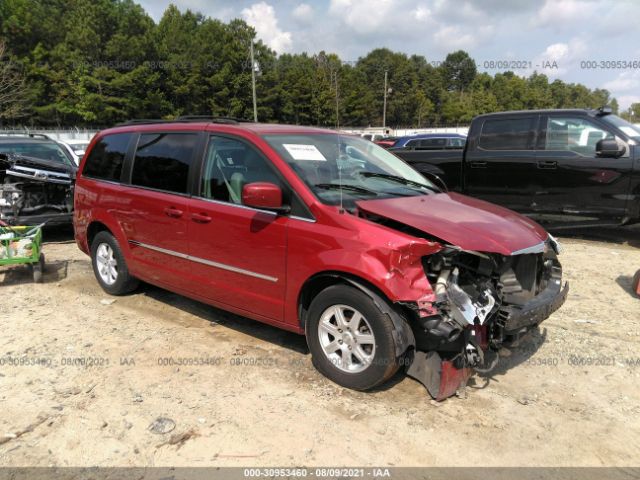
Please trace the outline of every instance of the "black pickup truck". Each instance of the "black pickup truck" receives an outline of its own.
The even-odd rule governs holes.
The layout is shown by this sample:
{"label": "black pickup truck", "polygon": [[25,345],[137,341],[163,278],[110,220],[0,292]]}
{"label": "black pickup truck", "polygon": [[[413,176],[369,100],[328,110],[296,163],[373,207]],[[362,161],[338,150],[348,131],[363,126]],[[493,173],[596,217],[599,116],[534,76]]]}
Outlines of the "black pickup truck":
{"label": "black pickup truck", "polygon": [[568,226],[606,225],[635,223],[640,221],[640,128],[612,114],[608,106],[597,110],[574,109],[517,111],[486,114],[475,117],[472,121],[464,150],[422,150],[414,148],[389,149],[428,177],[442,180],[448,188],[507,207],[542,222]]}

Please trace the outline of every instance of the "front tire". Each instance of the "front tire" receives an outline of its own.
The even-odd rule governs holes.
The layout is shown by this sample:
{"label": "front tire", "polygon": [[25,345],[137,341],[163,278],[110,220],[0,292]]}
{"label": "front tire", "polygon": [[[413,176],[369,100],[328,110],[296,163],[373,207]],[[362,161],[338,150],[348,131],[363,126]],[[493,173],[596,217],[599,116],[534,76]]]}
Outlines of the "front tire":
{"label": "front tire", "polygon": [[123,295],[131,292],[136,289],[139,283],[138,280],[130,275],[123,255],[120,247],[116,239],[109,232],[103,231],[97,234],[94,239],[91,246],[91,252],[92,264],[95,276],[98,282],[104,291],[112,295]]}
{"label": "front tire", "polygon": [[393,338],[394,324],[387,314],[382,311],[371,298],[359,289],[346,285],[339,284],[329,287],[318,294],[311,303],[307,316],[306,335],[314,366],[325,376],[339,385],[356,390],[368,390],[382,383],[392,376],[399,368],[398,360],[395,355],[395,346]]}

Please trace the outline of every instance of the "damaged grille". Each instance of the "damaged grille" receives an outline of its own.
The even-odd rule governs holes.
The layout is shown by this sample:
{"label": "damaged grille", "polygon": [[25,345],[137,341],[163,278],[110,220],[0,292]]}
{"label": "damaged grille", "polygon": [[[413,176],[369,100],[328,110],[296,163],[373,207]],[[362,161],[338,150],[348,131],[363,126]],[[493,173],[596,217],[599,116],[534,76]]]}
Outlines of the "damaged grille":
{"label": "damaged grille", "polygon": [[6,175],[21,178],[31,179],[36,181],[56,183],[70,185],[72,180],[70,175],[66,173],[52,171],[48,171],[39,169],[14,165],[13,167],[6,170]]}
{"label": "damaged grille", "polygon": [[55,162],[17,155],[0,154],[0,219],[14,224],[21,223],[29,224],[45,222],[56,223],[66,223],[70,221],[73,208],[73,188],[75,177],[75,169]]}
{"label": "damaged grille", "polygon": [[544,252],[509,256],[462,251],[454,248],[447,249],[423,259],[424,269],[436,295],[435,307],[442,313],[437,324],[431,318],[422,322],[430,322],[427,329],[451,332],[452,324],[457,332],[469,327],[487,326],[490,340],[495,347],[503,340],[504,336],[513,334],[524,328],[533,327],[555,310],[554,303],[559,292],[562,271],[553,248],[546,248]]}

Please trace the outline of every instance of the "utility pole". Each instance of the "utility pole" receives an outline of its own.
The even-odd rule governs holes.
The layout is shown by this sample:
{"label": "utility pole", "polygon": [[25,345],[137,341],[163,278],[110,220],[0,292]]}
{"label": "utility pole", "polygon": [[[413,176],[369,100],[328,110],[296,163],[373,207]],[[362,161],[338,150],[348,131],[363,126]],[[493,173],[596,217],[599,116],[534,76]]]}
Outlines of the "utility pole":
{"label": "utility pole", "polygon": [[254,122],[258,122],[257,110],[256,87],[255,70],[254,51],[253,38],[251,38],[250,50],[251,70],[252,88],[253,106]]}
{"label": "utility pole", "polygon": [[337,69],[334,73],[335,77],[335,86],[336,106],[336,128],[339,128],[339,123],[340,125],[339,118],[339,102],[338,81],[338,72]]}
{"label": "utility pole", "polygon": [[386,116],[387,94],[387,88],[388,72],[386,69],[384,72],[384,90],[383,111],[383,118],[382,125],[383,129],[386,128]]}

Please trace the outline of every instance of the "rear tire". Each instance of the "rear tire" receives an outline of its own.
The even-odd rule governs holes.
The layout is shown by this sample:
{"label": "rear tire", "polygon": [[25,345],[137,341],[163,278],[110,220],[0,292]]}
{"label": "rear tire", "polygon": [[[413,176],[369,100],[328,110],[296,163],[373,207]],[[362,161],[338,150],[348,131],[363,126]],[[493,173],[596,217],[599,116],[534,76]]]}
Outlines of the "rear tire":
{"label": "rear tire", "polygon": [[130,274],[120,247],[116,239],[109,232],[103,231],[97,234],[94,239],[91,246],[91,253],[92,265],[96,279],[104,291],[112,295],[123,295],[132,292],[137,288],[139,281]]}
{"label": "rear tire", "polygon": [[306,325],[306,336],[308,345],[312,355],[312,361],[317,370],[332,381],[347,388],[358,390],[366,390],[376,387],[391,377],[399,368],[398,360],[395,355],[395,344],[393,338],[394,325],[388,315],[381,310],[371,298],[359,289],[346,285],[340,284],[326,288],[315,297],[308,310]]}

